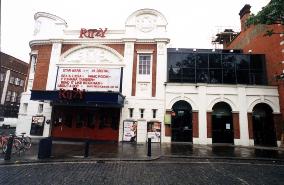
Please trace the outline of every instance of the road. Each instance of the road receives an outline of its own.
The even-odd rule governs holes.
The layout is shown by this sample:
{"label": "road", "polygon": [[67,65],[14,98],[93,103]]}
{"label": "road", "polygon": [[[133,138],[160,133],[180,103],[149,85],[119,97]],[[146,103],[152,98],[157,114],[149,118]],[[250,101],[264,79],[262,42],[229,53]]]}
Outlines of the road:
{"label": "road", "polygon": [[25,185],[31,185],[35,184],[42,185],[60,185],[64,184],[69,185],[88,185],[92,184],[105,185],[145,185],[158,185],[201,184],[222,184],[226,185],[241,184],[258,184],[279,185],[284,183],[284,165],[271,162],[260,162],[256,161],[252,162],[242,161],[185,161],[181,160],[175,161],[160,160],[148,162],[109,162],[101,163],[88,161],[84,162],[45,163],[35,163],[15,165],[0,165],[0,185],[12,184]]}

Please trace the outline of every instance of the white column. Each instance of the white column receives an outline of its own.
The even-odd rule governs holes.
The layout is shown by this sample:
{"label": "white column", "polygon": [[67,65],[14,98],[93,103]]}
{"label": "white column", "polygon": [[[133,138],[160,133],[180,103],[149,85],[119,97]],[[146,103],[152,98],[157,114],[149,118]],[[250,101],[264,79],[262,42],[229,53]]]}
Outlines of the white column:
{"label": "white column", "polygon": [[134,48],[134,41],[125,41],[124,58],[125,67],[124,67],[123,71],[122,88],[122,94],[127,97],[131,96],[132,82],[132,72],[133,66]]}
{"label": "white column", "polygon": [[196,88],[198,88],[199,104],[199,113],[198,117],[199,127],[199,144],[211,144],[212,142],[207,139],[207,110],[206,112],[207,107],[206,90],[206,86],[200,86]]}
{"label": "white column", "polygon": [[7,93],[7,89],[9,82],[10,74],[10,70],[8,70],[7,69],[4,83],[3,90],[1,100],[1,101],[2,106],[5,102],[6,94]]}
{"label": "white column", "polygon": [[164,95],[165,87],[164,85],[167,80],[167,53],[166,42],[157,42],[157,63],[156,70],[157,68],[156,75],[156,97],[159,99],[164,99]]}
{"label": "white column", "polygon": [[47,90],[53,90],[55,89],[55,85],[57,76],[57,68],[56,64],[58,63],[60,59],[62,43],[60,41],[56,40],[54,41],[53,42],[51,54],[49,65],[48,74],[46,89]]}
{"label": "white column", "polygon": [[240,139],[239,143],[234,143],[237,145],[249,146],[249,134],[248,125],[247,108],[246,91],[245,87],[238,86],[240,87],[237,88],[238,94],[239,112],[240,135]]}

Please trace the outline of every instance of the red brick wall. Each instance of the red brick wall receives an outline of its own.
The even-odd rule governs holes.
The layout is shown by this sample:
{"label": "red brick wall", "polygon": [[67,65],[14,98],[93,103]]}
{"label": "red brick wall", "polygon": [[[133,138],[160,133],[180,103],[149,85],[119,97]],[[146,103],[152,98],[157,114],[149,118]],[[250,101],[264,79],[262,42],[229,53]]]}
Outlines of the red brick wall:
{"label": "red brick wall", "polygon": [[240,139],[240,134],[239,119],[239,113],[232,113],[233,121],[234,136],[234,139]]}
{"label": "red brick wall", "polygon": [[281,115],[279,114],[274,114],[273,117],[275,131],[276,135],[276,139],[279,140],[281,140],[282,128],[283,130],[281,122]]}
{"label": "red brick wall", "polygon": [[52,46],[53,45],[50,44],[46,45],[37,45],[32,47],[32,50],[38,50],[37,62],[36,67],[35,75],[33,85],[33,90],[45,90],[47,81],[48,73],[50,58]]}
{"label": "red brick wall", "polygon": [[66,51],[74,47],[78,46],[78,44],[63,44],[61,50],[61,54],[65,53]]}
{"label": "red brick wall", "polygon": [[257,25],[255,26],[251,26],[241,33],[230,43],[226,49],[243,49],[244,53],[248,53],[248,50],[252,50],[252,54],[265,54],[266,59],[267,77],[269,85],[278,85],[279,99],[280,107],[280,111],[282,115],[282,120],[284,120],[284,81],[275,81],[275,74],[279,74],[283,72],[284,66],[281,62],[284,61],[284,55],[281,51],[284,49],[284,45],[280,45],[281,40],[284,40],[284,38],[279,36],[281,34],[275,34],[270,37],[268,36],[264,36],[265,32],[272,29],[277,33],[283,32],[284,26],[282,25]]}
{"label": "red brick wall", "polygon": [[155,44],[135,44],[134,47],[134,54],[133,65],[132,82],[132,90],[131,95],[134,96],[135,96],[136,92],[136,87],[137,69],[137,62],[138,64],[137,57],[137,50],[147,49],[149,50],[153,50],[153,54],[152,69],[152,97],[155,97],[156,95],[156,84],[157,60],[157,45]]}
{"label": "red brick wall", "polygon": [[212,112],[207,112],[207,138],[212,138]]}
{"label": "red brick wall", "polygon": [[249,113],[247,114],[248,118],[248,123],[249,135],[249,139],[254,139],[253,130],[253,126],[252,113]]}
{"label": "red brick wall", "polygon": [[199,131],[198,116],[198,112],[192,112],[192,119],[193,133],[193,137],[198,138],[199,136]]}

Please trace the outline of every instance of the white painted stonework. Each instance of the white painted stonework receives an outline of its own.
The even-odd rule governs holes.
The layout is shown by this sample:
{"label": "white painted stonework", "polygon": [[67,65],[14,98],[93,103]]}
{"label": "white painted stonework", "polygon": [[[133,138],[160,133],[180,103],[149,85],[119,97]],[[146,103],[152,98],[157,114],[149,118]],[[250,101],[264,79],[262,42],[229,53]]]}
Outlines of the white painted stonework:
{"label": "white painted stonework", "polygon": [[[126,21],[124,30],[114,30],[108,29],[104,37],[86,38],[79,38],[80,30],[67,30],[68,26],[64,19],[48,13],[40,12],[35,15],[35,21],[34,40],[30,41],[30,46],[48,44],[52,44],[52,50],[50,60],[46,90],[54,90],[57,78],[57,69],[61,67],[80,67],[93,68],[91,67],[123,68],[122,87],[122,95],[125,96],[124,106],[121,110],[119,130],[119,141],[122,141],[124,120],[133,120],[138,122],[137,142],[146,142],[147,138],[147,121],[156,121],[161,122],[161,142],[171,142],[171,137],[166,137],[165,132],[164,117],[166,110],[171,110],[174,103],[180,100],[183,100],[189,103],[194,111],[198,112],[199,134],[199,138],[193,138],[193,144],[212,144],[212,138],[207,138],[207,112],[211,112],[214,105],[219,102],[227,102],[231,107],[233,112],[239,112],[240,134],[240,139],[235,139],[233,144],[247,146],[254,145],[254,141],[249,139],[247,113],[252,111],[253,107],[258,103],[266,103],[273,109],[273,113],[280,113],[279,98],[277,87],[265,86],[231,85],[172,83],[167,83],[167,45],[170,41],[168,37],[166,28],[167,22],[164,16],[158,11],[151,9],[142,9],[135,12],[128,17]],[[145,76],[139,75],[137,70],[136,85],[136,92],[135,96],[131,96],[132,86],[133,62],[135,54],[134,48],[135,44],[157,44],[157,60],[156,83],[156,96],[152,97],[152,68],[149,76]],[[32,116],[40,115],[45,116],[45,120],[51,120],[52,107],[49,101],[40,102],[30,100],[34,75],[32,70],[30,70],[28,90],[22,96],[16,132],[19,133],[23,132],[30,133],[31,123]],[[124,44],[123,56],[117,51],[105,44]],[[44,124],[44,131],[42,137],[50,137],[51,127],[46,121]],[[62,44],[78,44],[61,55]],[[129,118],[129,108],[134,109],[133,117]],[[43,112],[39,113],[38,108],[43,103]],[[153,109],[157,110],[156,118],[153,118]],[[144,109],[144,115],[141,119],[140,109]]]}

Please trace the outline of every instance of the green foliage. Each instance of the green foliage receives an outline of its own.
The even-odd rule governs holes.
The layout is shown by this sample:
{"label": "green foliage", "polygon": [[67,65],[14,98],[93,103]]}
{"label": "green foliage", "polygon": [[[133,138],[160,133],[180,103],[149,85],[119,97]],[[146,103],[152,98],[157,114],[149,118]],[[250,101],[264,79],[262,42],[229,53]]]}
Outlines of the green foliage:
{"label": "green foliage", "polygon": [[247,19],[246,24],[247,26],[251,25],[262,24],[272,25],[270,24],[280,24],[284,25],[284,0],[271,0],[266,6],[262,8],[262,10],[255,15],[253,14]]}

